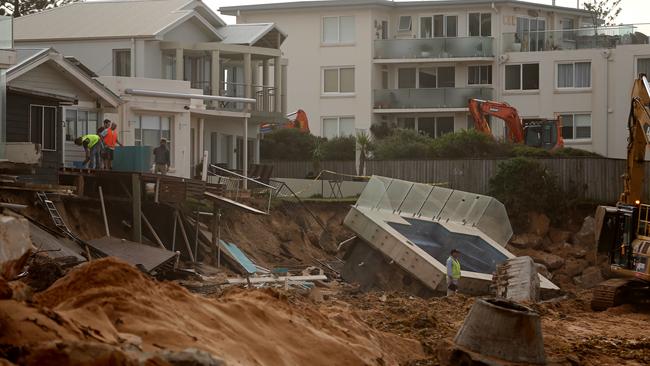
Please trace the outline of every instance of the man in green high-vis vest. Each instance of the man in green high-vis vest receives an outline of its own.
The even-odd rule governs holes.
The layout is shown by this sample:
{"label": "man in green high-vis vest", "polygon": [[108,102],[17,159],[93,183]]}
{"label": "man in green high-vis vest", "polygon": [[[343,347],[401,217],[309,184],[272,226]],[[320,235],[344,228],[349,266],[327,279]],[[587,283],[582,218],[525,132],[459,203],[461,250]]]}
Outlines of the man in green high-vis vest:
{"label": "man in green high-vis vest", "polygon": [[447,272],[447,296],[453,295],[457,292],[458,282],[461,276],[461,268],[459,260],[460,253],[457,249],[452,249],[449,257],[446,262]]}
{"label": "man in green high-vis vest", "polygon": [[101,165],[101,154],[102,144],[100,136],[96,134],[88,134],[83,136],[76,139],[75,142],[76,145],[83,146],[85,153],[85,159],[83,163],[84,167],[88,163],[88,168],[93,169],[100,169]]}

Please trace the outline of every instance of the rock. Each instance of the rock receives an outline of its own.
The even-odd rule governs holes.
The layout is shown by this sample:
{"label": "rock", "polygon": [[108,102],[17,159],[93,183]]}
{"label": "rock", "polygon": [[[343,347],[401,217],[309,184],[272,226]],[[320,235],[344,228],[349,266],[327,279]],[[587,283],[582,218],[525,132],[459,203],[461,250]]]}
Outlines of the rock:
{"label": "rock", "polygon": [[8,282],[1,278],[0,279],[0,300],[6,300],[11,299],[13,295],[13,291],[11,287],[9,286]]}
{"label": "rock", "polygon": [[0,270],[1,275],[7,280],[11,280],[22,271],[24,265],[28,259],[32,244],[29,233],[29,225],[27,219],[17,216],[0,214],[0,244]]}
{"label": "rock", "polygon": [[581,286],[585,288],[592,288],[594,287],[603,281],[603,277],[600,268],[596,267],[597,266],[593,266],[585,269],[582,273],[580,277]]}
{"label": "rock", "polygon": [[555,229],[550,229],[549,232],[548,236],[553,243],[564,243],[568,241],[571,237],[572,233],[568,231],[561,230]]}
{"label": "rock", "polygon": [[534,234],[521,234],[517,235],[514,235],[510,243],[512,246],[523,249],[536,249],[541,246],[543,241],[541,236]]}
{"label": "rock", "polygon": [[535,263],[536,268],[538,273],[550,280],[553,277],[546,266],[540,263]]}
{"label": "rock", "polygon": [[31,366],[32,365],[75,365],[82,366],[99,365],[134,366],[139,365],[138,360],[130,357],[125,352],[114,346],[97,342],[83,341],[56,341],[54,342],[42,343],[33,348],[19,364]]}
{"label": "rock", "polygon": [[576,258],[585,258],[587,253],[587,251],[583,249],[580,249],[573,253],[573,256]]}
{"label": "rock", "polygon": [[189,348],[182,351],[172,351],[166,350],[156,353],[156,356],[174,366],[224,366],[227,364],[223,360],[213,357],[210,353],[193,348]]}
{"label": "rock", "polygon": [[537,213],[529,213],[529,232],[542,237],[546,236],[549,231],[550,225],[550,219],[546,215]]}
{"label": "rock", "polygon": [[547,269],[552,271],[561,268],[565,261],[562,257],[553,254],[542,252],[535,252],[531,254],[536,263],[540,263],[547,267]]}
{"label": "rock", "polygon": [[538,275],[537,266],[529,256],[523,256],[509,259],[497,266],[496,274],[492,281],[496,286],[496,296],[500,298],[504,298],[511,301],[520,302],[538,302],[540,294],[540,280]]}
{"label": "rock", "polygon": [[579,245],[583,246],[587,248],[592,248],[596,245],[595,238],[595,220],[592,216],[587,216],[584,220],[583,224],[581,228],[577,233],[573,235],[573,243]]}
{"label": "rock", "polygon": [[588,266],[588,262],[584,259],[568,258],[565,263],[563,269],[562,267],[562,272],[571,278],[577,276],[583,272]]}

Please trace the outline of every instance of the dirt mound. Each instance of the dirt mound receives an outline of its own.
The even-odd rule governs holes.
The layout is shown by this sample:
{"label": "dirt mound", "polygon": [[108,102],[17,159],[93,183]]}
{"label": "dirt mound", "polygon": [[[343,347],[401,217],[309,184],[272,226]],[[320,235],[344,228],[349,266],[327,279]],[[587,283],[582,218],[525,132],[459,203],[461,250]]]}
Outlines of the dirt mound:
{"label": "dirt mound", "polygon": [[36,308],[12,301],[0,302],[0,322],[5,330],[0,337],[0,344],[16,347],[35,347],[43,342],[59,340],[78,341],[93,341],[116,346],[123,345],[126,339],[139,339],[138,345],[144,352],[153,352],[160,349],[179,350],[194,348],[206,351],[232,364],[284,365],[293,364],[327,365],[388,364],[395,365],[422,353],[420,345],[415,341],[373,330],[345,307],[335,306],[320,309],[304,300],[289,299],[280,293],[270,290],[230,291],[218,299],[209,299],[197,296],[174,284],[155,282],[128,265],[113,259],[103,259],[78,267],[45,291],[35,296],[35,302],[43,308]]}

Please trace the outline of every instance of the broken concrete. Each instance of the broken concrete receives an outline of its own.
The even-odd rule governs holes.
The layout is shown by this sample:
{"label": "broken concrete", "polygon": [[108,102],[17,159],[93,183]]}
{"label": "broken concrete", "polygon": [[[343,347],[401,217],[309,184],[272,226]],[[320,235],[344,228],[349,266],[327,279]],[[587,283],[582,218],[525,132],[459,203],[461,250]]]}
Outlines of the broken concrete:
{"label": "broken concrete", "polygon": [[10,215],[0,214],[0,244],[0,263],[18,259],[29,250],[31,249],[32,243],[30,239],[28,222],[25,218],[14,215]]}
{"label": "broken concrete", "polygon": [[540,297],[540,282],[536,265],[531,257],[526,256],[509,259],[498,266],[494,279],[496,287],[496,297],[518,302],[526,302],[533,303],[538,301]]}

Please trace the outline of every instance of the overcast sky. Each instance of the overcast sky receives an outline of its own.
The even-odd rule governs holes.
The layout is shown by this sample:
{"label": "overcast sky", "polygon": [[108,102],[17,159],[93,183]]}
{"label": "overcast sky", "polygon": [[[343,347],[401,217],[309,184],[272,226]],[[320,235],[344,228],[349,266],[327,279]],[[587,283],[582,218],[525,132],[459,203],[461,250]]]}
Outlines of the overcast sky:
{"label": "overcast sky", "polygon": [[[650,0],[621,0],[622,10],[616,22],[628,24],[635,23],[650,23],[650,12],[648,12],[648,4]],[[208,4],[214,9],[216,9],[221,6],[229,6],[251,4],[289,2],[293,0],[204,0],[204,2]],[[556,0],[556,5],[560,6],[575,7],[576,5],[576,0]],[[551,4],[553,0],[529,0],[532,2],[547,4]],[[229,23],[234,23],[235,21],[234,17],[223,16],[224,20]]]}

